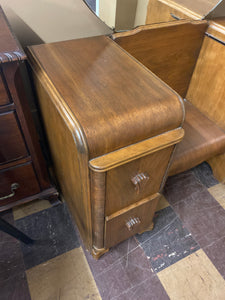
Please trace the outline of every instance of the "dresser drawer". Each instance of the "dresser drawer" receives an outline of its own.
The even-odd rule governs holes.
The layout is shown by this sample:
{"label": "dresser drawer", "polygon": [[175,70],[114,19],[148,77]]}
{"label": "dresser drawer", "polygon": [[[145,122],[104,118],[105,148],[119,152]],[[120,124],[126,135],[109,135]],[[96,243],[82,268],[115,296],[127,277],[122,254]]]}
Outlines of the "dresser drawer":
{"label": "dresser drawer", "polygon": [[0,164],[8,162],[14,160],[22,158],[28,156],[28,152],[18,123],[16,113],[14,112],[7,112],[9,113],[0,114],[0,137],[1,141],[0,146]]}
{"label": "dresser drawer", "polygon": [[159,197],[159,194],[156,194],[151,197],[140,201],[139,202],[119,211],[118,212],[106,217],[105,226],[105,248],[109,248],[126,239],[132,236],[137,233],[141,233],[152,227],[152,222]]}
{"label": "dresser drawer", "polygon": [[2,206],[29,196],[39,193],[40,191],[39,185],[37,180],[35,174],[33,167],[31,163],[26,164],[17,166],[12,168],[6,169],[0,171],[0,206]]}
{"label": "dresser drawer", "polygon": [[6,89],[6,85],[5,87],[3,76],[1,70],[0,72],[0,106],[9,104],[10,102],[10,100]]}
{"label": "dresser drawer", "polygon": [[115,168],[107,172],[106,179],[106,205],[105,209],[106,215],[110,215],[115,212],[141,200],[159,191],[161,183],[170,159],[173,150],[173,146],[172,146],[135,160],[131,162]]}

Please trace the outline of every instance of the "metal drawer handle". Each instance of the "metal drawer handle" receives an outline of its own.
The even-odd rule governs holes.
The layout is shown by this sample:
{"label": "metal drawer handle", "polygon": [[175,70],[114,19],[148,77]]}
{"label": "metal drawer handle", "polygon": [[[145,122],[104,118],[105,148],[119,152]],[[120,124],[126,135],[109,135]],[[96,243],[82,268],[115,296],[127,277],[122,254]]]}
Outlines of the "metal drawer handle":
{"label": "metal drawer handle", "polygon": [[13,197],[15,194],[16,189],[20,188],[19,187],[19,184],[17,183],[12,183],[11,186],[11,193],[8,195],[1,197],[0,196],[0,200],[2,200]]}
{"label": "metal drawer handle", "polygon": [[138,194],[140,193],[141,189],[143,189],[149,179],[149,175],[146,173],[141,173],[137,175],[132,178],[131,181],[134,185],[137,195]]}
{"label": "metal drawer handle", "polygon": [[140,219],[137,217],[136,218],[132,218],[128,221],[126,222],[126,226],[129,231],[131,231],[133,228],[133,226],[141,223]]}

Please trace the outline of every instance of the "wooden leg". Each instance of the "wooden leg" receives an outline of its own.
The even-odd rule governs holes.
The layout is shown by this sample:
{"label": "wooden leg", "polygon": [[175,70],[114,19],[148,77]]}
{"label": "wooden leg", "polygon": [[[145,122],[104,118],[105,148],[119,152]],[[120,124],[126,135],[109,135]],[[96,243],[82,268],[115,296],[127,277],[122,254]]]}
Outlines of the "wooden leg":
{"label": "wooden leg", "polygon": [[94,247],[92,249],[91,255],[92,253],[93,258],[97,260],[104,254],[109,251],[108,247],[107,249],[103,248],[102,249],[98,249]]}
{"label": "wooden leg", "polygon": [[212,169],[214,175],[216,179],[222,183],[225,183],[225,154],[221,154],[223,155],[219,155],[215,157],[214,157],[207,161],[210,165]]}
{"label": "wooden leg", "polygon": [[148,226],[150,227],[147,227],[144,231],[140,232],[137,233],[140,234],[141,234],[147,231],[152,231],[154,227],[154,223],[153,222]]}

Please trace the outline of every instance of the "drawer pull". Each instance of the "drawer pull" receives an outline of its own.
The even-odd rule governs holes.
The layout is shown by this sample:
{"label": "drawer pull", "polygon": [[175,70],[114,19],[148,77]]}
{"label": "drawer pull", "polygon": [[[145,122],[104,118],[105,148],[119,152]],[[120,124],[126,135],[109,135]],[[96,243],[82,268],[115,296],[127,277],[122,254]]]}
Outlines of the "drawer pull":
{"label": "drawer pull", "polygon": [[137,194],[139,194],[142,189],[143,189],[149,179],[149,175],[146,173],[141,173],[139,174],[138,174],[131,179],[131,181],[133,184],[135,188]]}
{"label": "drawer pull", "polygon": [[141,223],[140,219],[137,217],[136,218],[132,218],[128,221],[126,222],[126,226],[129,231],[131,231],[133,228],[133,226]]}
{"label": "drawer pull", "polygon": [[16,189],[20,188],[19,187],[19,184],[17,183],[12,183],[11,186],[11,193],[8,195],[1,197],[0,196],[0,200],[2,200],[13,197],[15,194]]}

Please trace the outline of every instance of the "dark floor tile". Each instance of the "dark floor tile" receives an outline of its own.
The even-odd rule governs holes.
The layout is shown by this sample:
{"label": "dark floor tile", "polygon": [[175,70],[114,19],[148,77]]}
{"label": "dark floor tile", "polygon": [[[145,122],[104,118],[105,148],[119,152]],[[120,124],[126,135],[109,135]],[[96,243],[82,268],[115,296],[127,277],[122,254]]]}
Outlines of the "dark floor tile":
{"label": "dark floor tile", "polygon": [[200,190],[204,190],[206,189],[199,181],[190,170],[186,172],[176,175],[168,178],[163,192],[166,199],[171,205],[183,200],[184,199],[197,192]]}
{"label": "dark floor tile", "polygon": [[[146,256],[140,246],[134,249],[126,255],[112,264],[98,275],[96,273],[95,280],[97,285],[100,293],[103,300],[112,299],[126,299],[127,295],[133,294],[134,295],[140,293],[137,298],[142,299],[143,294],[142,292],[143,288],[141,289],[138,287],[141,285],[145,286],[145,282],[147,286],[151,281],[151,294],[154,295],[162,294],[166,294],[159,280],[155,275],[151,269],[151,266]],[[155,299],[159,299],[156,296]]]}
{"label": "dark floor tile", "polygon": [[173,208],[178,215],[182,221],[184,225],[192,234],[194,238],[199,244],[202,248],[207,246],[216,241],[224,236],[225,228],[225,211],[219,204],[211,195],[207,190],[201,190],[182,201],[173,205]]}
{"label": "dark floor tile", "polygon": [[139,299],[144,300],[168,300],[170,299],[167,294],[165,290],[161,284],[157,276],[155,275],[148,279],[133,287],[132,288],[125,291],[120,295],[119,296],[114,298],[116,300],[135,300]]}
{"label": "dark floor tile", "polygon": [[0,299],[3,300],[29,300],[31,299],[28,286],[26,277],[25,272],[21,273],[15,273],[15,275],[6,280],[2,281],[0,281]]}
{"label": "dark floor tile", "polygon": [[[0,282],[8,279],[16,274],[23,273],[25,270],[22,253],[21,251],[20,242],[10,235],[0,230]],[[12,225],[14,225],[13,216],[11,209],[10,211],[7,211],[0,213],[0,217]]]}
{"label": "dark floor tile", "polygon": [[204,251],[212,262],[223,277],[225,280],[225,233],[224,231],[224,236],[220,239],[203,248]]}
{"label": "dark floor tile", "polygon": [[193,238],[190,232],[185,228],[180,220],[171,207],[167,207],[156,214],[155,221],[155,225],[153,230],[136,236],[151,263],[152,267],[155,272],[158,272],[173,264],[178,261],[199,249],[198,245]]}
{"label": "dark floor tile", "polygon": [[20,243],[16,240],[12,240],[11,242],[7,241],[8,242],[0,242],[0,281],[6,280],[15,275],[21,272],[24,272],[25,270],[22,253],[21,252]]}
{"label": "dark floor tile", "polygon": [[65,203],[61,204],[63,205],[56,206],[26,217],[16,221],[16,226],[25,233],[32,238],[36,240],[35,245],[26,245],[21,243],[25,266],[27,270],[28,269],[59,255],[79,246],[79,242],[72,222],[67,207]]}
{"label": "dark floor tile", "polygon": [[[14,220],[12,210],[8,210],[0,213],[0,217],[7,222],[14,226]],[[6,241],[12,242],[10,241],[15,240],[15,238],[14,238],[8,234],[0,230],[0,242],[8,242]]]}
{"label": "dark floor tile", "polygon": [[110,250],[98,259],[100,260],[95,260],[91,255],[91,254],[86,251],[85,252],[86,257],[94,277],[101,274],[101,273],[106,271],[106,270],[111,268],[112,265],[119,261],[122,257],[126,256],[133,250],[139,246],[139,245],[134,237],[132,237],[127,240],[109,249]]}
{"label": "dark floor tile", "polygon": [[219,183],[213,175],[212,170],[208,163],[207,162],[203,162],[203,163],[199,165],[191,170],[195,176],[202,184],[208,188],[209,188]]}

